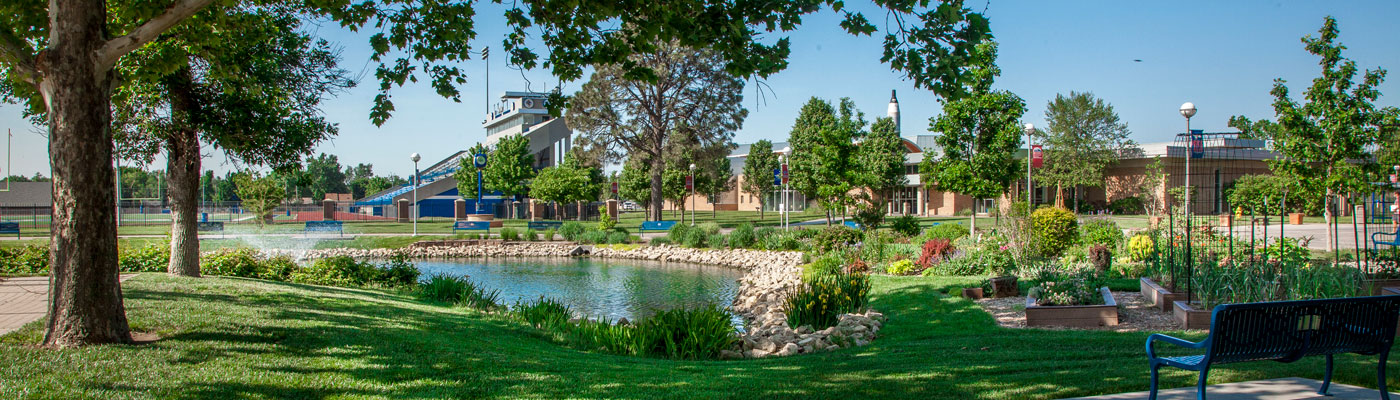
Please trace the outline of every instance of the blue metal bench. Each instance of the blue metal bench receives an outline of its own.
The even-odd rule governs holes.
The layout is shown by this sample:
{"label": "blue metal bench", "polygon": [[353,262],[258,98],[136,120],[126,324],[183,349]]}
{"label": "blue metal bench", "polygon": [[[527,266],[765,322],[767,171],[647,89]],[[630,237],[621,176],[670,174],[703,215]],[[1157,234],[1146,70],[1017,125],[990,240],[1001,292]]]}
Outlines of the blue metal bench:
{"label": "blue metal bench", "polygon": [[638,230],[639,232],[652,231],[669,231],[678,221],[644,221],[640,226]]}
{"label": "blue metal bench", "polygon": [[453,231],[454,235],[458,231],[485,231],[488,237],[490,236],[491,221],[456,221],[453,226]]}
{"label": "blue metal bench", "polygon": [[562,226],[562,221],[529,221],[526,228],[535,230],[540,231],[548,229],[558,229]]}
{"label": "blue metal bench", "polygon": [[20,228],[19,223],[15,222],[4,222],[0,224],[0,234],[7,234],[11,233],[15,234],[17,238],[21,238],[20,232]]}
{"label": "blue metal bench", "polygon": [[[1384,245],[1395,246],[1400,246],[1400,229],[1395,232],[1376,232],[1372,234],[1371,239],[1376,246]],[[1388,241],[1383,241],[1379,238],[1382,236],[1388,236],[1392,239]]]}
{"label": "blue metal bench", "polygon": [[[1327,395],[1332,375],[1334,354],[1379,355],[1378,386],[1381,400],[1388,400],[1385,368],[1389,352],[1394,342],[1400,311],[1400,296],[1374,296],[1365,297],[1221,305],[1213,309],[1209,336],[1201,342],[1192,342],[1160,334],[1153,334],[1147,339],[1146,348],[1151,370],[1149,400],[1156,400],[1159,367],[1168,366],[1199,372],[1197,387],[1197,399],[1204,400],[1207,375],[1211,365],[1253,361],[1272,361],[1290,363],[1307,356],[1326,356],[1326,368],[1319,394]],[[1158,357],[1153,344],[1160,341],[1192,349],[1204,349],[1204,354],[1175,357]]]}
{"label": "blue metal bench", "polygon": [[844,226],[856,229],[861,230],[863,229],[861,224],[848,220],[843,221]]}
{"label": "blue metal bench", "polygon": [[329,232],[334,231],[339,233],[343,237],[343,225],[342,221],[307,221],[305,224],[304,233],[317,232]]}

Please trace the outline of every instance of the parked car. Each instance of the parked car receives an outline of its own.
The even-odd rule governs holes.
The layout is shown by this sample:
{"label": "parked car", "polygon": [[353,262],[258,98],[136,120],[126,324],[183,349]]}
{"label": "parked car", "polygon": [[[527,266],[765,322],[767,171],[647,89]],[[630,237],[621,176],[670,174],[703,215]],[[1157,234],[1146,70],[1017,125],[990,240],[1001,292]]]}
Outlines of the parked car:
{"label": "parked car", "polygon": [[642,209],[636,202],[632,201],[627,201],[621,204],[621,210],[626,211],[634,211]]}

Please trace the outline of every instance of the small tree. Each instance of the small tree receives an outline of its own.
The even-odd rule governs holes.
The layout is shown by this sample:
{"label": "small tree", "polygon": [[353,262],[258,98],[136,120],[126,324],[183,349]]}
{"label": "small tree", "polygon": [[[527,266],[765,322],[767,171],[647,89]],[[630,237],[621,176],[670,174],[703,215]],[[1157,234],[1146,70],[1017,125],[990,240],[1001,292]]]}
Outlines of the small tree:
{"label": "small tree", "polygon": [[860,184],[870,190],[869,206],[877,208],[884,200],[889,190],[907,185],[904,161],[905,147],[893,120],[887,117],[877,119],[871,126],[870,132],[858,146],[857,161],[861,175]]}
{"label": "small tree", "polygon": [[1166,198],[1164,190],[1164,184],[1169,175],[1165,171],[1161,157],[1157,155],[1151,163],[1146,166],[1145,171],[1144,178],[1139,189],[1140,194],[1144,200],[1145,212],[1150,215],[1155,216],[1163,214],[1166,210]]}
{"label": "small tree", "polygon": [[759,200],[760,220],[764,215],[764,210],[768,197],[775,191],[775,187],[772,183],[773,171],[780,167],[777,156],[773,154],[771,141],[764,139],[756,142],[750,146],[743,170],[744,183],[740,189]]}
{"label": "small tree", "polygon": [[[1044,149],[1046,165],[1037,175],[1044,182],[1056,186],[1056,206],[1064,207],[1063,192],[1066,187],[1076,190],[1079,186],[1102,187],[1104,182],[1104,170],[1117,161],[1125,150],[1135,148],[1135,143],[1127,138],[1130,133],[1126,124],[1122,123],[1111,105],[1089,93],[1071,92],[1068,96],[1059,95],[1047,104],[1046,114],[1048,129],[1036,131],[1047,148]],[[1077,209],[1078,195],[1075,199]]]}
{"label": "small tree", "polygon": [[[474,164],[473,158],[475,154],[487,154],[488,150],[479,142],[469,149],[467,155],[459,159],[459,168],[453,173],[453,177],[457,184],[459,195],[465,199],[476,199],[478,190],[477,183],[477,169]],[[489,190],[490,186],[483,182],[481,191]],[[488,155],[488,169],[490,166],[490,159]],[[483,180],[485,180],[485,171],[483,171]]]}
{"label": "small tree", "polygon": [[[1386,70],[1368,70],[1355,82],[1359,71],[1355,62],[1341,56],[1344,46],[1336,42],[1339,32],[1335,18],[1327,17],[1319,31],[1319,37],[1306,36],[1301,39],[1309,53],[1320,57],[1321,74],[1304,93],[1306,103],[1300,104],[1293,100],[1283,79],[1275,79],[1271,94],[1276,98],[1273,105],[1278,122],[1263,120],[1255,122],[1244,116],[1231,117],[1229,125],[1241,130],[1246,136],[1272,140],[1275,149],[1282,157],[1269,161],[1271,172],[1299,183],[1303,192],[1322,194],[1329,203],[1336,195],[1369,190],[1369,182],[1383,174],[1373,161],[1371,151],[1382,136],[1380,124],[1393,120],[1391,111],[1376,108],[1373,103],[1381,94],[1377,88],[1383,82]],[[1332,224],[1333,210],[1324,204],[1323,213],[1328,224]],[[1333,229],[1327,229],[1327,246],[1332,248],[1335,240]]]}
{"label": "small tree", "polygon": [[863,137],[865,124],[864,114],[856,110],[854,103],[848,98],[841,98],[839,108],[834,108],[826,101],[813,97],[802,108],[790,134],[791,153],[789,163],[790,183],[794,189],[812,199],[816,199],[827,212],[827,224],[832,224],[833,210],[849,205],[851,199],[848,194],[860,180],[861,170],[855,166],[857,150],[855,142]]}
{"label": "small tree", "polygon": [[271,220],[273,211],[282,204],[283,200],[286,196],[286,192],[281,182],[271,177],[265,177],[256,172],[246,172],[233,175],[236,186],[236,192],[241,201],[241,207],[247,210],[256,216],[255,220],[260,226]]}
{"label": "small tree", "polygon": [[[724,156],[719,156],[707,162],[697,163],[696,180],[696,192],[707,196],[713,204],[721,194],[732,189],[735,182],[730,160]],[[717,208],[712,206],[712,216],[717,217]]]}
{"label": "small tree", "polygon": [[527,194],[530,180],[534,178],[536,174],[533,164],[533,158],[529,151],[529,139],[522,135],[513,135],[501,139],[491,151],[487,165],[483,173],[486,189],[494,191],[500,191],[505,197]]}
{"label": "small tree", "polygon": [[[597,196],[597,188],[592,176],[592,168],[584,167],[571,157],[566,157],[563,163],[559,165],[542,169],[535,178],[530,188],[530,196],[542,200],[563,203],[571,203],[595,200]],[[585,210],[580,207],[578,218],[584,220]]]}

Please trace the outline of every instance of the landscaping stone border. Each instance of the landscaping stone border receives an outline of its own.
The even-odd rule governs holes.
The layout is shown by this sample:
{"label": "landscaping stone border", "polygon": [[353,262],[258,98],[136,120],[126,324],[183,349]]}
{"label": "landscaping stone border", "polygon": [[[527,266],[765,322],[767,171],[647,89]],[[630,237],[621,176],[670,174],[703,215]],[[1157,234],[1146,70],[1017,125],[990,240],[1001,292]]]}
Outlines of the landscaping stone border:
{"label": "landscaping stone border", "polygon": [[402,255],[412,258],[534,257],[569,257],[583,254],[595,258],[631,259],[716,265],[739,269],[746,272],[739,280],[739,290],[730,310],[745,320],[746,329],[739,333],[739,343],[733,348],[722,352],[722,358],[756,358],[811,353],[865,345],[873,340],[885,321],[884,315],[873,310],[860,314],[841,314],[836,326],[820,330],[805,326],[794,328],[789,326],[785,311],[785,299],[801,285],[802,253],[736,249],[697,249],[669,246],[604,246],[594,247],[563,243],[541,242],[507,242],[461,243],[443,242],[442,245],[421,245],[392,249],[365,249],[343,248],[309,250],[299,254],[302,258],[311,259],[344,256],[355,258],[387,258]]}

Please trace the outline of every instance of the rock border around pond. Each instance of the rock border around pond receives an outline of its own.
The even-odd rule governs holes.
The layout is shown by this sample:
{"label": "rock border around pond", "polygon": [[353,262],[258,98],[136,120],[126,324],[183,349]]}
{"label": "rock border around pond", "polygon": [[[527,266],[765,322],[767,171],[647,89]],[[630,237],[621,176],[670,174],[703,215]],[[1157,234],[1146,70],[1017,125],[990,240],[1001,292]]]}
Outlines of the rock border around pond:
{"label": "rock border around pond", "polygon": [[[801,285],[802,253],[736,249],[695,249],[671,246],[609,247],[583,247],[588,257],[663,261],[725,266],[745,271],[745,275],[739,279],[739,290],[730,309],[745,321],[746,329],[739,333],[738,345],[721,353],[722,358],[757,358],[811,353],[865,345],[874,340],[885,321],[884,315],[872,310],[859,314],[841,314],[837,325],[819,331],[806,326],[794,328],[788,325],[785,309],[786,297]],[[413,258],[534,257],[568,257],[580,254],[580,246],[565,243],[515,242],[487,243],[451,244],[390,249],[365,249],[343,248],[309,250],[299,254],[302,258],[312,259],[345,256],[356,258],[386,258],[403,255]]]}

